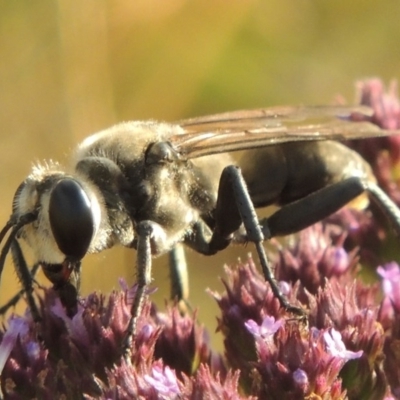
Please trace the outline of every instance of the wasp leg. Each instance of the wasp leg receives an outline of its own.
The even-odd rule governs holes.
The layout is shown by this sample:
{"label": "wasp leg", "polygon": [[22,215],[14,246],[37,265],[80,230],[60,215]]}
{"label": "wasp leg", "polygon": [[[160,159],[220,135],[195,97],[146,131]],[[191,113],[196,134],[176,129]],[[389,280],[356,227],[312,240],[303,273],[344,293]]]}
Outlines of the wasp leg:
{"label": "wasp leg", "polygon": [[311,194],[306,197],[292,203],[285,205],[271,216],[260,221],[262,225],[263,232],[267,239],[276,236],[282,236],[297,232],[327,217],[338,210],[364,192],[369,193],[372,199],[381,208],[385,215],[391,223],[397,235],[400,236],[400,211],[394,202],[375,184],[361,179],[357,177],[352,177],[326,187]]}
{"label": "wasp leg", "polygon": [[[15,307],[25,293],[25,289],[23,288],[17,293],[7,302],[1,306],[0,307],[0,315],[5,315],[8,311],[11,308]],[[30,271],[31,276],[33,281],[40,266],[40,264],[35,264]]]}
{"label": "wasp leg", "polygon": [[11,299],[1,306],[0,307],[0,315],[3,315],[7,313],[9,309],[15,307],[22,297],[23,297],[24,293],[24,289],[22,289],[16,293]]}
{"label": "wasp leg", "polygon": [[211,255],[227,247],[234,238],[234,234],[240,227],[243,224],[246,231],[246,239],[254,243],[256,248],[264,276],[270,285],[275,296],[283,307],[290,312],[303,316],[305,312],[302,308],[291,305],[281,291],[270,268],[263,245],[264,237],[260,224],[240,169],[235,166],[228,166],[222,172],[219,186],[217,204],[215,212],[215,226],[210,239],[208,229],[206,225],[200,223],[195,226],[196,230],[195,238],[187,244],[201,253]]}
{"label": "wasp leg", "polygon": [[[40,321],[41,317],[34,298],[33,295],[33,287],[34,277],[39,267],[37,263],[30,271],[27,265],[20,246],[17,240],[14,240],[11,245],[11,251],[13,260],[18,277],[21,282],[23,289],[15,296],[4,306],[3,305],[2,310],[8,305],[12,306],[16,304],[21,296],[24,294],[26,295],[27,302],[31,312],[33,320],[36,322]],[[16,302],[12,302],[13,299]]]}
{"label": "wasp leg", "polygon": [[327,217],[335,212],[363,193],[366,189],[366,183],[360,179],[352,177],[336,183],[319,190],[301,199],[283,206],[271,216],[260,221],[263,227],[263,232],[267,239],[277,236],[282,236],[291,234],[299,231]]}
{"label": "wasp leg", "polygon": [[187,265],[184,248],[182,244],[178,243],[169,253],[170,280],[171,282],[171,299],[174,301],[179,301],[179,308],[183,314],[189,309],[191,309],[189,302],[188,304],[189,290],[189,282]]}
{"label": "wasp leg", "polygon": [[142,221],[137,226],[137,232],[138,236],[137,243],[137,286],[131,309],[131,317],[128,324],[124,340],[122,346],[123,355],[129,363],[129,355],[133,337],[137,332],[138,319],[142,312],[146,293],[146,289],[149,285],[151,281],[151,268],[152,264],[151,247],[150,241],[154,232],[151,221]]}
{"label": "wasp leg", "polygon": [[384,214],[390,223],[397,236],[400,237],[400,211],[398,207],[379,186],[371,182],[366,182],[366,191],[370,194],[371,198],[378,206]]}

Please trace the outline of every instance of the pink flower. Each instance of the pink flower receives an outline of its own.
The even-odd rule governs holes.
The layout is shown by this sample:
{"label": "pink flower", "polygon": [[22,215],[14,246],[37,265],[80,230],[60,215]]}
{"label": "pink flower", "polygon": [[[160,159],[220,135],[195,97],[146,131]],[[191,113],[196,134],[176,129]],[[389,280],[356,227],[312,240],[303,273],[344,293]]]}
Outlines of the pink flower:
{"label": "pink flower", "polygon": [[377,268],[377,273],[381,276],[382,280],[382,287],[383,291],[386,296],[393,297],[394,293],[400,291],[400,270],[399,265],[395,262],[391,262]]}
{"label": "pink flower", "polygon": [[252,335],[256,338],[261,338],[267,340],[271,338],[283,325],[283,320],[277,320],[276,322],[274,317],[265,316],[260,326],[255,321],[251,319],[244,323],[246,327]]}
{"label": "pink flower", "polygon": [[346,362],[347,361],[353,359],[360,358],[364,352],[362,350],[355,352],[346,349],[345,345],[343,342],[341,333],[332,328],[329,333],[327,330],[323,335],[325,342],[327,346],[327,349],[330,354],[335,357],[340,358]]}
{"label": "pink flower", "polygon": [[151,374],[145,375],[144,378],[147,383],[153,386],[158,393],[161,399],[165,399],[167,400],[176,398],[181,393],[179,387],[176,375],[174,371],[167,366],[163,368],[159,365],[154,365],[151,371]]}

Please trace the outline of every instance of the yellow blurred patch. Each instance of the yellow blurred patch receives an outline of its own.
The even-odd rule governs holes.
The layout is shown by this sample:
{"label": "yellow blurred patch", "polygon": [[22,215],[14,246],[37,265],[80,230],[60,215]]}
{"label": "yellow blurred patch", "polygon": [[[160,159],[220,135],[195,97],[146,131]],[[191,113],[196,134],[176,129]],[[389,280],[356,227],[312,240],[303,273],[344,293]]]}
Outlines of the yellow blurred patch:
{"label": "yellow blurred patch", "polygon": [[396,163],[396,164],[392,166],[391,171],[393,178],[396,182],[400,180],[400,163]]}
{"label": "yellow blurred patch", "polygon": [[363,210],[367,208],[369,204],[369,199],[367,194],[365,193],[364,193],[360,195],[347,204],[347,206],[353,209],[359,210]]}

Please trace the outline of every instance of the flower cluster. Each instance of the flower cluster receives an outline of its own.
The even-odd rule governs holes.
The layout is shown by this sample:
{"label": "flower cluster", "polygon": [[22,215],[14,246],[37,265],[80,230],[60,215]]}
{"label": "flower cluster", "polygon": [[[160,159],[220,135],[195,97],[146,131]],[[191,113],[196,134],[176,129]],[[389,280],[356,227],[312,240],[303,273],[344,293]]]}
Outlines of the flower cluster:
{"label": "flower cluster", "polygon": [[[281,310],[271,307],[275,302],[269,301],[271,294],[268,285],[263,283],[263,277],[256,272],[254,262],[250,259],[245,263],[227,271],[228,276],[225,282],[228,295],[222,296],[214,294],[222,310],[222,317],[219,321],[219,329],[224,333],[225,339],[226,356],[230,364],[241,371],[242,386],[260,398],[274,398],[280,396],[285,399],[316,398],[343,399],[383,398],[389,388],[383,370],[385,331],[380,320],[381,306],[377,299],[378,289],[377,285],[365,285],[345,273],[340,280],[326,280],[324,287],[320,287],[315,295],[305,291],[308,298],[308,324],[298,319],[283,318]],[[300,281],[294,286],[289,285],[290,289],[289,297],[292,301],[305,295],[298,288],[304,286]],[[388,319],[386,314],[386,326],[389,327]]]}
{"label": "flower cluster", "polygon": [[[399,171],[400,165],[400,135],[393,135],[381,138],[374,138],[363,140],[352,141],[349,145],[360,153],[371,165],[374,173],[380,186],[384,189],[397,204],[400,205],[400,191],[399,187],[400,179]],[[389,89],[385,93],[385,87],[381,80],[377,79],[371,79],[366,81],[362,81],[357,84],[358,94],[358,102],[362,105],[370,106],[374,112],[368,120],[373,123],[384,129],[396,130],[400,129],[400,101],[398,96],[397,83],[396,81],[391,82]]]}
{"label": "flower cluster", "polygon": [[[307,318],[293,317],[281,306],[251,257],[236,266],[225,268],[224,293],[211,293],[220,308],[220,314],[217,318],[217,333],[224,337],[224,354],[217,354],[209,347],[208,334],[197,320],[196,312],[182,315],[177,305],[171,305],[162,313],[146,298],[128,358],[122,356],[122,350],[135,290],[122,283],[122,289],[105,296],[95,293],[80,300],[77,313],[70,319],[53,289],[41,290],[39,294],[41,322],[34,323],[28,309],[23,316],[11,316],[0,334],[0,351],[1,391],[5,399],[164,399],[276,399],[289,400],[400,399],[400,266],[394,262],[387,262],[392,243],[386,227],[375,221],[373,209],[361,213],[345,208],[333,216],[291,237],[285,242],[271,241],[276,249],[270,263],[280,288],[291,303],[306,310]],[[400,193],[395,171],[400,157],[400,142],[395,136],[350,144],[369,159],[380,184],[399,205]],[[373,108],[374,113],[368,120],[384,128],[397,129],[400,124],[400,107],[393,84],[386,95],[381,81],[371,80],[359,84],[360,102]],[[376,278],[368,283],[360,259],[376,267],[368,272]]]}
{"label": "flower cluster", "polygon": [[38,324],[34,323],[29,313],[21,317],[11,316],[8,328],[1,338],[0,357],[2,391],[6,399],[25,399],[34,398],[49,399],[60,398],[75,399],[81,398],[92,399],[152,399],[203,398],[211,393],[217,398],[241,399],[237,391],[238,373],[226,371],[218,356],[213,355],[208,346],[205,333],[193,317],[180,315],[176,307],[171,308],[164,314],[158,313],[148,300],[139,321],[138,331],[131,349],[131,357],[126,361],[120,352],[130,315],[131,289],[112,293],[107,300],[101,295],[93,294],[82,300],[77,314],[70,320],[53,290],[45,290],[40,309],[43,320]]}

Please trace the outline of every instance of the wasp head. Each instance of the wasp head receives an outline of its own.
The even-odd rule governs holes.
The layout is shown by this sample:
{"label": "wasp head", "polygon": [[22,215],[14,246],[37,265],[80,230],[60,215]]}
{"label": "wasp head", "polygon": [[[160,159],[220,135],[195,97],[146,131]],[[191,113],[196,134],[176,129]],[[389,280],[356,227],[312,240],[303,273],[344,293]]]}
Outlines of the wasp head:
{"label": "wasp head", "polygon": [[43,264],[61,264],[65,262],[79,262],[90,249],[100,225],[101,217],[101,207],[97,198],[89,183],[79,177],[68,175],[60,170],[56,164],[42,168],[36,167],[24,182],[20,185],[15,194],[13,204],[13,212],[9,222],[4,229],[13,228],[15,238],[20,237],[26,241],[33,251],[36,262]]}

